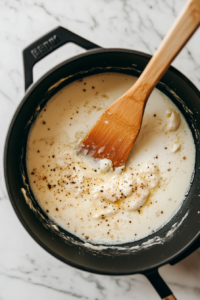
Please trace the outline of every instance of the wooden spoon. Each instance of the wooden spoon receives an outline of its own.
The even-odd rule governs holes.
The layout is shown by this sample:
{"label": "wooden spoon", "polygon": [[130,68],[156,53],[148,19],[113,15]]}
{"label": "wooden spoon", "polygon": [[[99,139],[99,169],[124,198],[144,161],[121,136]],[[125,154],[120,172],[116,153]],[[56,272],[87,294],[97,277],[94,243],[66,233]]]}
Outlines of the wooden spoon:
{"label": "wooden spoon", "polygon": [[153,89],[169,67],[170,64],[177,55],[200,24],[200,0],[190,0],[186,5],[173,26],[150,61],[141,75],[133,86],[122,96],[109,107],[105,111],[82,141],[79,147],[80,152],[90,155],[95,158],[101,159],[106,158],[112,161],[114,168],[125,165],[131,149],[139,133],[145,106],[148,99]]}

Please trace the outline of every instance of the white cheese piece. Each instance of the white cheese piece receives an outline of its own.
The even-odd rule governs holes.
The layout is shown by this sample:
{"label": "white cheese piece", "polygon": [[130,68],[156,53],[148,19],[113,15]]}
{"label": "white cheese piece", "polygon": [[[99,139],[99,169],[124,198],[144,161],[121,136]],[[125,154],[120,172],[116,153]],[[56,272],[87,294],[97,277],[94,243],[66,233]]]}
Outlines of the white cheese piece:
{"label": "white cheese piece", "polygon": [[181,118],[180,120],[180,115],[174,110],[171,109],[166,111],[167,118],[167,122],[166,129],[168,131],[173,131],[177,130],[180,124]]}
{"label": "white cheese piece", "polygon": [[107,159],[103,159],[99,161],[99,169],[103,172],[107,172],[111,170],[112,170],[112,161]]}
{"label": "white cheese piece", "polygon": [[177,152],[180,148],[180,144],[178,143],[174,143],[174,144],[171,148],[171,152],[173,153]]}

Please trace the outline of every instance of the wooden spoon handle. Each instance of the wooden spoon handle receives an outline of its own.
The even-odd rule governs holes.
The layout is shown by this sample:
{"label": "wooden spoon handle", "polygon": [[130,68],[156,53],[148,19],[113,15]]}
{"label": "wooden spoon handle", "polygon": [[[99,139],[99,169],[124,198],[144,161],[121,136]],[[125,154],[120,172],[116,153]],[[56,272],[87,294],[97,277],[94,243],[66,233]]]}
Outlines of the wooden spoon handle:
{"label": "wooden spoon handle", "polygon": [[164,300],[176,300],[175,296],[173,295],[171,295],[165,298],[162,299]]}
{"label": "wooden spoon handle", "polygon": [[173,26],[162,42],[160,46],[140,77],[137,82],[137,84],[141,84],[149,95],[155,86],[164,74],[169,67],[171,63],[198,27],[200,23],[200,0],[190,0],[183,9]]}

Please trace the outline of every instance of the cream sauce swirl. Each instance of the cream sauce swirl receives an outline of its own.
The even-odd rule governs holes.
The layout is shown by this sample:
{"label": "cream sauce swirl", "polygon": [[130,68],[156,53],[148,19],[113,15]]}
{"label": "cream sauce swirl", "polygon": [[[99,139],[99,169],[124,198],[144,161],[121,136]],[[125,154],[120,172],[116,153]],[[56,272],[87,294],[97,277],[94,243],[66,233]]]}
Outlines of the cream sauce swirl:
{"label": "cream sauce swirl", "polygon": [[53,222],[78,237],[82,240],[97,244],[119,244],[140,239],[156,231],[168,221],[180,206],[189,187],[194,169],[195,155],[195,147],[191,132],[183,116],[176,106],[163,94],[155,89],[147,103],[140,133],[128,159],[126,166],[113,171],[111,162],[107,160],[93,163],[89,160],[76,154],[76,149],[79,143],[107,107],[129,89],[136,79],[129,75],[114,73],[105,73],[87,77],[66,86],[50,99],[33,124],[28,138],[26,164],[30,185],[36,199],[43,210]]}

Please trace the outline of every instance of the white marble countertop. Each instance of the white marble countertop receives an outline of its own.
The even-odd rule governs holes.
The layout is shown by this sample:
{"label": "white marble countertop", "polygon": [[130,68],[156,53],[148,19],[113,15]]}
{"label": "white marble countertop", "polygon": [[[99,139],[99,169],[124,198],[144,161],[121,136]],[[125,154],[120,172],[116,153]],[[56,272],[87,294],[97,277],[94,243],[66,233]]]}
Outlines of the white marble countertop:
{"label": "white marble countertop", "polygon": [[[0,152],[1,156],[0,191],[0,300],[18,299],[22,300],[43,299],[68,299],[72,300],[79,299],[97,300],[106,299],[112,300],[147,299],[159,299],[158,295],[144,276],[138,275],[120,277],[96,275],[77,270],[59,261],[43,250],[29,235],[22,226],[14,212],[8,199],[5,188],[2,167],[4,141],[9,124],[15,110],[24,95],[24,85],[22,55],[22,50],[35,40],[54,28],[60,25],[97,44],[104,47],[116,47],[133,49],[153,54],[186,0],[148,0],[144,1],[138,0],[56,0],[23,0],[19,1],[7,0],[0,0]],[[200,250],[198,250],[175,266],[165,266],[159,269],[161,274],[178,299],[185,300],[195,300],[200,299]],[[200,85],[200,50],[199,46],[200,34],[200,28],[172,64],[188,77],[199,89]],[[84,51],[80,48],[71,44],[63,47],[40,62],[34,68],[34,79],[36,80],[50,68],[68,58]]]}

